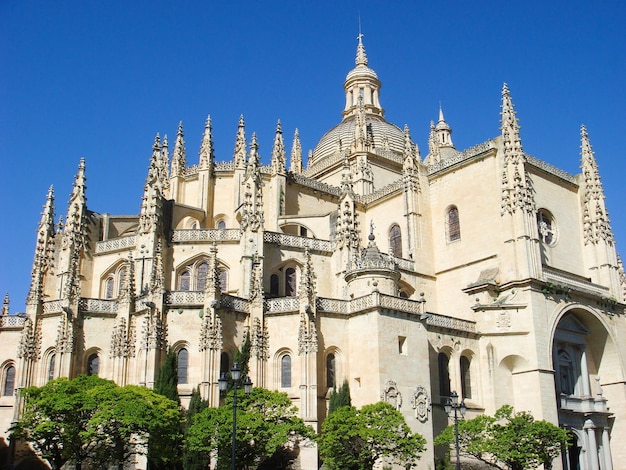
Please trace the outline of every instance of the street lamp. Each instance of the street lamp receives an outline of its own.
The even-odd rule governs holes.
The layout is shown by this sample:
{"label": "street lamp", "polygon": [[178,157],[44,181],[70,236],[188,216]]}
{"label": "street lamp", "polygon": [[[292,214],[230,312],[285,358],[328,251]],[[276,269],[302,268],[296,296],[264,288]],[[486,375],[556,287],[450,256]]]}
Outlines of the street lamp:
{"label": "street lamp", "polygon": [[[231,469],[236,470],[236,424],[237,402],[237,384],[241,377],[241,370],[238,363],[234,363],[233,367],[231,370],[231,376],[234,385],[233,406],[233,417],[232,440],[231,463]],[[226,392],[228,385],[228,380],[225,373],[223,373],[218,381],[219,389],[222,393]],[[247,376],[244,382],[244,390],[247,396],[251,393],[253,383],[252,382],[249,376]]]}
{"label": "street lamp", "polygon": [[459,414],[461,419],[463,418],[466,412],[466,406],[463,399],[459,405],[458,399],[458,395],[456,391],[452,391],[451,396],[445,401],[444,408],[448,416],[451,416],[452,409],[454,412],[455,437],[456,459],[456,469],[460,470],[460,460],[459,456],[460,452],[459,443],[459,437],[458,426]]}

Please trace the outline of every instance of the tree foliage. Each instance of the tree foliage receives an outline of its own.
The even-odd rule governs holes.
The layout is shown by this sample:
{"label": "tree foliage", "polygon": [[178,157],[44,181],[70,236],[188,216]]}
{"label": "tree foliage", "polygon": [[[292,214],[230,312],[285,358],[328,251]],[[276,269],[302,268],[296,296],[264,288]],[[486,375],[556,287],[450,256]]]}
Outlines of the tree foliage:
{"label": "tree foliage", "polygon": [[[185,447],[183,450],[183,470],[203,470],[208,468],[209,464],[209,459],[205,452],[191,450]],[[208,402],[202,399],[198,387],[192,393],[188,409],[186,413],[186,423],[185,436],[186,436],[195,416],[208,407]]]}
{"label": "tree foliage", "polygon": [[388,403],[379,402],[375,404],[367,405],[358,410],[351,406],[340,407],[327,417],[322,427],[322,434],[319,440],[319,451],[326,467],[330,470],[360,470],[371,469],[376,462],[395,463],[406,466],[414,466],[425,446],[425,440],[420,434],[411,432],[402,414]]}
{"label": "tree foliage", "polygon": [[[530,413],[525,411],[514,413],[512,406],[506,405],[498,409],[494,417],[483,415],[458,423],[459,435],[459,446],[462,451],[484,462],[501,469],[522,470],[526,468],[535,468],[543,464],[545,468],[551,468],[552,462],[566,446],[568,441],[568,435],[566,431],[544,420],[536,421]],[[448,426],[435,440],[436,445],[449,445],[455,442],[454,426]]]}
{"label": "tree foliage", "polygon": [[[284,393],[269,391],[262,388],[254,388],[248,397],[238,389],[237,406],[236,451],[237,468],[245,468],[252,465],[258,465],[286,447],[293,446],[303,439],[312,439],[315,435],[314,430],[303,422],[288,396]],[[186,436],[186,445],[189,450],[203,452],[207,454],[217,449],[217,469],[230,469],[233,414],[233,392],[226,397],[224,406],[217,408],[207,408],[195,416]]]}
{"label": "tree foliage", "polygon": [[73,462],[78,470],[86,462],[92,462],[122,465],[132,454],[145,452],[143,444],[148,435],[160,436],[164,441],[179,441],[181,417],[177,404],[143,387],[133,386],[119,387],[111,381],[94,376],[80,376],[72,380],[62,378],[51,381],[43,387],[31,387],[24,390],[25,410],[15,429],[16,437],[26,439],[41,457],[47,460],[53,468],[61,468],[66,462]]}
{"label": "tree foliage", "polygon": [[338,390],[333,389],[330,395],[329,400],[329,407],[328,414],[331,414],[339,408],[343,406],[351,406],[351,399],[348,381],[345,379],[342,385]]}

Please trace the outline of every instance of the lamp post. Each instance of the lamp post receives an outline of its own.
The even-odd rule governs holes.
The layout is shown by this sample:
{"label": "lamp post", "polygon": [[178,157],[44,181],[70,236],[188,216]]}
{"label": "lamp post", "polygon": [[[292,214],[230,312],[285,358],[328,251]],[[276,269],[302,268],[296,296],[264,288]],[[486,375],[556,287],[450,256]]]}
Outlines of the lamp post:
{"label": "lamp post", "polygon": [[459,470],[461,469],[460,462],[459,453],[460,455],[459,438],[458,426],[459,414],[461,419],[465,416],[466,409],[467,409],[463,399],[459,405],[458,399],[458,395],[456,391],[453,391],[450,397],[446,401],[444,405],[445,410],[447,415],[451,417],[452,410],[454,411],[453,418],[454,416],[455,434],[456,464],[456,469]]}
{"label": "lamp post", "polygon": [[[231,370],[231,376],[234,385],[233,406],[233,417],[232,438],[231,461],[231,469],[236,470],[236,427],[237,405],[237,386],[241,376],[241,370],[238,363],[234,363],[233,367]],[[222,373],[222,375],[218,381],[219,389],[222,393],[226,392],[228,385],[228,380],[225,373]],[[253,383],[252,382],[249,376],[247,376],[244,382],[244,390],[247,396],[251,393]]]}

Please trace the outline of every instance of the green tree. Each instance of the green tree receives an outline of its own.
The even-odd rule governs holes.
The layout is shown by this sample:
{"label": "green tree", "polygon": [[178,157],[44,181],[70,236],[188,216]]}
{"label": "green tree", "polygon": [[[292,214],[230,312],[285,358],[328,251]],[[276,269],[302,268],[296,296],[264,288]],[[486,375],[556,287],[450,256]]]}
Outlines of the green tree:
{"label": "green tree", "polygon": [[326,467],[332,470],[360,470],[371,469],[377,461],[392,462],[406,466],[414,465],[425,448],[425,440],[421,435],[412,433],[401,413],[388,403],[379,402],[375,404],[367,405],[358,410],[351,406],[340,407],[327,417],[322,427],[322,434],[319,440],[319,451]]}
{"label": "green tree", "polygon": [[[244,468],[254,465],[262,465],[265,460],[270,459],[287,446],[294,445],[302,439],[313,439],[315,435],[314,430],[303,422],[288,396],[284,393],[271,391],[261,388],[254,388],[249,396],[245,395],[242,390],[238,390],[237,407],[236,452],[237,468]],[[232,433],[233,403],[233,392],[226,397],[224,406],[217,408],[207,408],[195,416],[186,436],[186,445],[189,450],[203,452],[207,454],[217,449],[217,469],[226,469],[230,468]]]}
{"label": "green tree", "polygon": [[80,469],[84,463],[93,463],[99,466],[104,462],[121,466],[132,454],[144,452],[142,444],[148,435],[158,436],[164,441],[172,442],[180,439],[181,417],[177,403],[165,398],[144,387],[133,386],[119,387],[111,381],[94,376],[79,376],[72,380],[61,378],[50,382],[42,387],[31,387],[24,390],[25,410],[15,429],[17,437],[27,440],[41,457],[45,459],[56,469],[68,462],[74,462],[75,468]]}
{"label": "green tree", "polygon": [[[159,435],[150,436],[148,444],[148,455],[149,467],[153,470],[173,470],[182,468],[182,463],[183,453],[181,441],[173,442],[163,442]],[[177,402],[180,408],[180,399],[178,393],[178,360],[176,352],[169,348],[163,362],[159,368],[155,379],[154,390],[157,393],[169,399]],[[183,431],[182,423],[180,432]]]}
{"label": "green tree", "polygon": [[[206,453],[198,451],[193,451],[185,447],[183,450],[183,466],[184,470],[203,470],[209,467],[209,459]],[[208,407],[208,402],[202,399],[200,393],[199,388],[195,388],[192,394],[186,416],[186,423],[185,436],[187,435],[189,428],[193,422],[195,416]]]}
{"label": "green tree", "polygon": [[[514,413],[512,406],[506,405],[498,409],[494,417],[482,415],[472,419],[459,422],[459,446],[462,451],[488,464],[502,469],[521,470],[528,468],[535,468],[542,464],[546,468],[551,468],[553,461],[567,445],[568,436],[566,431],[544,420],[536,421],[530,413],[525,411]],[[449,445],[455,442],[454,426],[448,426],[435,440],[435,445]]]}
{"label": "green tree", "polygon": [[342,385],[338,390],[333,389],[330,395],[329,400],[329,407],[328,414],[330,415],[340,407],[345,406],[351,406],[351,399],[348,381],[345,379]]}
{"label": "green tree", "polygon": [[178,385],[178,369],[177,354],[169,348],[163,362],[157,372],[154,385],[154,391],[180,404],[180,400],[177,387]]}
{"label": "green tree", "polygon": [[181,426],[183,418],[177,403],[144,387],[129,385],[124,387],[96,387],[88,391],[98,403],[94,414],[90,420],[87,436],[90,440],[97,440],[104,444],[96,457],[98,462],[106,462],[117,463],[119,470],[124,469],[124,462],[133,454],[145,452],[145,443],[150,436],[170,446],[182,440]]}
{"label": "green tree", "polygon": [[94,376],[81,375],[74,379],[61,378],[48,382],[44,387],[29,387],[22,391],[25,401],[25,408],[22,417],[15,426],[15,436],[29,442],[40,456],[49,462],[53,469],[59,469],[67,462],[72,461],[79,470],[84,462],[97,451],[100,444],[88,437],[89,420],[95,412],[97,403],[87,391],[98,386],[106,387],[115,385],[111,382]]}

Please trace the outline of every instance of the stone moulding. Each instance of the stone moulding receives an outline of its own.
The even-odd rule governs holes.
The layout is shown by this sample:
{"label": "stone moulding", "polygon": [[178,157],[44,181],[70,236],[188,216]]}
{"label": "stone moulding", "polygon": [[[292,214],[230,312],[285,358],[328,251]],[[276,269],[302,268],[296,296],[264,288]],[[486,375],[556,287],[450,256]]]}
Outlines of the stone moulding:
{"label": "stone moulding", "polygon": [[333,245],[331,241],[312,238],[266,231],[263,234],[265,243],[279,244],[279,245],[297,248],[307,249],[314,251],[325,253],[332,253],[333,249]]}
{"label": "stone moulding", "polygon": [[452,157],[433,164],[428,167],[428,174],[429,176],[455,165],[470,159],[487,152],[488,151],[496,148],[495,142],[493,140],[489,140],[471,147],[457,154]]}
{"label": "stone moulding", "polygon": [[205,229],[201,230],[187,229],[180,229],[178,230],[172,230],[170,238],[171,242],[210,242],[233,241],[238,241],[241,239],[242,233],[240,229]]}
{"label": "stone moulding", "polygon": [[14,315],[0,315],[0,328],[23,328],[27,318],[27,316],[23,314],[16,314]]}

